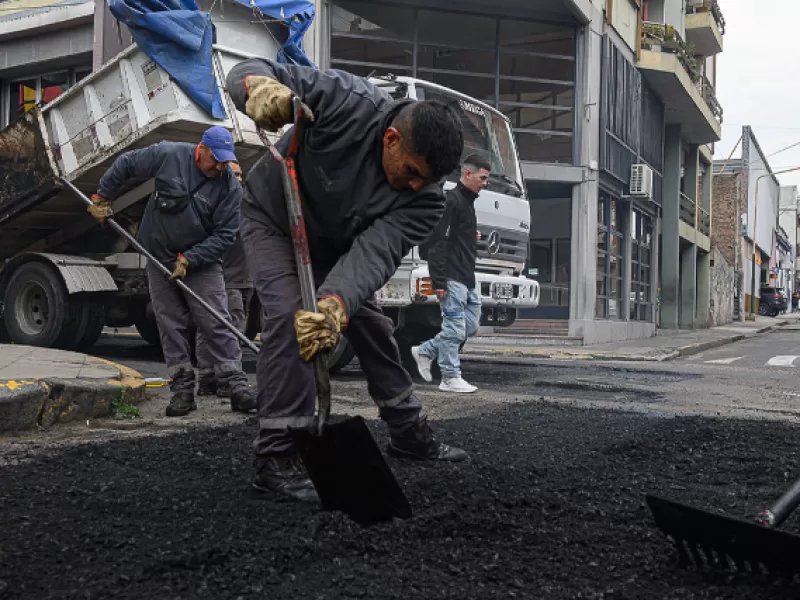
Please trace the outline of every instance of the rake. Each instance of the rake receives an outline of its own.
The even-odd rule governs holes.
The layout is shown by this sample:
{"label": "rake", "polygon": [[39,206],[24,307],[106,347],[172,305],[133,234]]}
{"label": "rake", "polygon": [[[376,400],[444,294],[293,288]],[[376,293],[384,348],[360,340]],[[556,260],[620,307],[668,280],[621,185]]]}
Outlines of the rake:
{"label": "rake", "polygon": [[774,503],[772,507],[760,513],[755,522],[698,509],[681,503],[650,495],[646,495],[646,501],[652,512],[657,526],[671,538],[677,549],[680,565],[685,567],[694,564],[704,570],[773,575],[791,577],[800,573],[800,535],[777,529],[800,504],[800,479]]}

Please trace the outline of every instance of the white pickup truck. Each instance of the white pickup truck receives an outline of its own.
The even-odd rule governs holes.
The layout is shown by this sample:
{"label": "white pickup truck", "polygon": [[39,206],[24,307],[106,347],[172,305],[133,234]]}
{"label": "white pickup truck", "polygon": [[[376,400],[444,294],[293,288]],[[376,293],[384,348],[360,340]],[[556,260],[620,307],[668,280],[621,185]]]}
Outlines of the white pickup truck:
{"label": "white pickup truck", "polygon": [[[119,327],[135,326],[146,340],[157,345],[158,337],[148,298],[143,258],[109,230],[97,226],[80,201],[57,184],[60,177],[70,181],[87,194],[94,193],[101,176],[120,153],[163,140],[196,142],[206,128],[216,123],[231,129],[237,144],[237,155],[246,171],[265,150],[252,120],[235,110],[224,88],[225,75],[237,62],[250,57],[246,52],[215,45],[213,55],[217,80],[229,115],[224,121],[213,121],[142,51],[134,44],[45,107],[36,108],[0,132],[0,311],[0,338],[18,343],[86,350],[98,339],[104,326]],[[468,142],[491,152],[497,167],[492,186],[476,202],[482,237],[478,269],[487,322],[501,325],[513,321],[514,309],[538,303],[538,284],[521,276],[526,256],[529,213],[508,122],[498,112],[473,100],[423,81],[391,82],[409,96],[450,95],[483,128],[478,136],[467,135]],[[424,263],[413,250],[389,284],[377,293],[379,301],[396,319],[399,339],[426,337],[438,327],[438,313]],[[135,233],[153,182],[145,180],[127,190],[112,205],[120,223]],[[250,335],[257,334],[259,311],[251,310],[248,320]],[[345,346],[336,355],[340,367],[350,359]]]}

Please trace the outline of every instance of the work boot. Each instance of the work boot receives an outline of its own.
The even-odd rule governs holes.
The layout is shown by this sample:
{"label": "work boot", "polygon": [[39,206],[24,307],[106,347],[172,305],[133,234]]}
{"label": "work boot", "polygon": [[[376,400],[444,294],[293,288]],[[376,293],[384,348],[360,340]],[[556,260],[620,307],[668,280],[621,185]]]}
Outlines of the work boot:
{"label": "work boot", "polygon": [[171,417],[176,417],[185,416],[197,409],[193,391],[181,391],[173,394],[169,404],[166,409],[166,416]]}
{"label": "work boot", "polygon": [[257,410],[257,399],[255,391],[247,385],[239,385],[230,392],[231,409],[235,412],[251,412]]}
{"label": "work boot", "polygon": [[254,489],[263,492],[275,492],[296,500],[304,502],[319,502],[319,497],[301,459],[297,454],[290,456],[273,456],[266,459],[257,470],[252,485]]}
{"label": "work boot", "polygon": [[430,461],[459,462],[466,460],[469,455],[463,450],[449,446],[436,440],[425,416],[422,416],[414,423],[400,431],[391,435],[387,450],[388,455],[398,458],[403,458]]}
{"label": "work boot", "polygon": [[209,372],[200,372],[198,379],[197,393],[197,397],[218,395],[219,389],[215,374],[213,370]]}

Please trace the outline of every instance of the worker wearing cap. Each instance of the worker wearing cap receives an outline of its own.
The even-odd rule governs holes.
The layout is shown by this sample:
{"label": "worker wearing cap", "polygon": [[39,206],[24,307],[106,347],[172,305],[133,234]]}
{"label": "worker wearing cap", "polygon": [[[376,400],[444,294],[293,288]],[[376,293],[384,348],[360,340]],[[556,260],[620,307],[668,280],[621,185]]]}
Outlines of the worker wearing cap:
{"label": "worker wearing cap", "polygon": [[172,281],[179,279],[220,314],[228,316],[226,294],[222,268],[222,258],[235,242],[239,227],[242,189],[228,164],[236,160],[233,137],[223,127],[212,127],[204,133],[200,144],[163,142],[121,155],[101,179],[89,211],[100,222],[112,215],[111,202],[132,184],[155,179],[155,189],[145,209],[137,239],[154,258],[173,271],[169,281],[155,265],[147,264],[149,290],[167,366],[171,369],[171,400],[166,410],[167,416],[183,416],[195,409],[195,375],[191,363],[192,320],[202,332],[213,365],[197,364],[200,369],[214,367],[218,381],[230,389],[231,407],[235,412],[255,410],[255,398],[241,367],[241,350],[236,336],[213,317],[194,299],[180,290]]}
{"label": "worker wearing cap", "polygon": [[[246,317],[244,300],[252,294],[253,284],[248,271],[246,255],[241,237],[237,235],[234,245],[227,251],[223,259],[223,273],[227,298],[228,311],[231,321],[240,332],[245,333]],[[214,395],[224,398],[229,397],[230,393],[226,386],[218,384],[214,368],[206,368],[199,371],[197,391],[197,396],[210,396]],[[196,346],[197,365],[213,365],[201,330],[197,329]],[[241,185],[243,181],[242,169],[238,162],[230,162],[228,166],[233,172]]]}

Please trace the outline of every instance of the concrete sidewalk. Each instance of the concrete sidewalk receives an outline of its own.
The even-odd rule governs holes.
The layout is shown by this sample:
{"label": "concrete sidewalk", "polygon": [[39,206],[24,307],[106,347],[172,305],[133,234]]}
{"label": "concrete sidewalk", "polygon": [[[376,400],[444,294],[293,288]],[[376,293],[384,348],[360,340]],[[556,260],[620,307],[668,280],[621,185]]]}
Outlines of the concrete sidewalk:
{"label": "concrete sidewalk", "polygon": [[80,353],[11,344],[0,344],[0,433],[34,428],[38,426],[47,427],[59,422],[96,418],[111,415],[122,405],[135,405],[146,399],[145,381],[139,373],[127,367]]}
{"label": "concrete sidewalk", "polygon": [[577,360],[632,361],[664,361],[690,355],[736,342],[793,323],[800,321],[800,312],[774,318],[757,316],[755,321],[744,321],[707,329],[675,332],[660,331],[656,337],[612,343],[578,346],[558,344],[558,340],[550,340],[521,335],[480,335],[470,340],[462,350],[466,359],[490,358],[494,360],[502,357]]}

